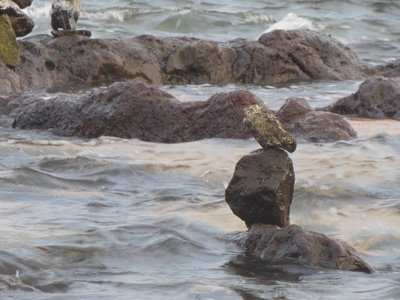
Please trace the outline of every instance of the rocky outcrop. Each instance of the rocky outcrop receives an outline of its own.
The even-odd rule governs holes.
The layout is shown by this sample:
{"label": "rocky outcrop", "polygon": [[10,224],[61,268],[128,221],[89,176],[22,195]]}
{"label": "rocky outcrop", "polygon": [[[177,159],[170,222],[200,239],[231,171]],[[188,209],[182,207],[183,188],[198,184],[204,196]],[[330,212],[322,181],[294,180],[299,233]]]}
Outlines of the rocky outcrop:
{"label": "rocky outcrop", "polygon": [[[66,36],[55,39],[46,35],[33,36],[19,41],[23,63],[14,71],[20,78],[19,90],[45,88],[76,83],[90,84],[113,81],[121,81],[131,79],[139,79],[151,84],[224,84],[228,83],[249,84],[275,84],[320,79],[330,79],[337,80],[362,77],[362,71],[358,64],[357,58],[352,51],[325,34],[308,31],[293,30],[288,32],[276,31],[265,34],[257,41],[238,39],[222,43],[185,37],[172,37],[158,38],[148,35],[122,40],[111,40],[91,39],[80,36]],[[4,70],[0,67],[0,78]]]}
{"label": "rocky outcrop", "polygon": [[340,115],[328,112],[314,111],[305,99],[299,98],[289,98],[276,114],[276,116],[282,123],[284,128],[299,139],[303,139],[314,142],[330,142],[340,140],[348,140],[357,137],[357,133],[345,119]]}
{"label": "rocky outcrop", "polygon": [[367,80],[361,84],[357,92],[339,100],[330,106],[323,108],[323,110],[345,115],[353,115],[370,118],[377,119],[389,118],[393,119],[400,120],[400,77],[392,78],[386,78],[379,76]]}
{"label": "rocky outcrop", "polygon": [[244,221],[249,229],[255,223],[259,223],[276,225],[282,227],[289,225],[289,221],[290,205],[292,201],[294,186],[295,176],[292,162],[285,151],[271,147],[255,151],[241,158],[237,164],[232,178],[225,192],[225,199],[235,215]]}
{"label": "rocky outcrop", "polygon": [[[8,77],[8,73],[12,73],[6,66],[10,67],[14,67],[18,65],[20,61],[18,45],[16,41],[16,37],[9,18],[7,14],[0,14],[0,33],[1,31],[0,40],[0,69],[4,69],[6,71],[1,73],[0,78],[0,82],[4,81],[5,87],[0,87],[6,90],[11,90],[15,86],[12,82],[13,76]],[[16,86],[19,83],[15,82]]]}
{"label": "rocky outcrop", "polygon": [[[250,130],[243,124],[244,108],[262,101],[249,92],[243,91],[216,94],[207,101],[191,102],[180,102],[171,95],[154,87],[150,87],[139,81],[130,81],[111,85],[107,90],[97,89],[88,95],[82,96],[71,96],[61,95],[52,99],[39,101],[23,109],[21,113],[15,120],[13,126],[24,129],[52,129],[56,134],[89,138],[106,135],[124,138],[136,138],[146,141],[170,143],[191,141],[208,138],[247,138],[251,137]],[[6,105],[13,106],[18,99],[14,99]]]}
{"label": "rocky outcrop", "polygon": [[323,234],[307,230],[297,225],[290,225],[284,228],[280,228],[275,226],[259,224],[255,224],[247,231],[234,234],[231,234],[231,238],[248,252],[257,256],[270,264],[306,264],[331,269],[366,272],[370,273],[374,271],[372,267],[360,257],[355,249],[343,241],[331,238]]}
{"label": "rocky outcrop", "polygon": [[245,115],[244,122],[250,129],[254,137],[261,146],[265,149],[271,147],[281,148],[291,153],[295,151],[297,145],[296,141],[291,134],[286,131],[282,126],[281,122],[262,104],[257,104],[249,107],[245,108]]}

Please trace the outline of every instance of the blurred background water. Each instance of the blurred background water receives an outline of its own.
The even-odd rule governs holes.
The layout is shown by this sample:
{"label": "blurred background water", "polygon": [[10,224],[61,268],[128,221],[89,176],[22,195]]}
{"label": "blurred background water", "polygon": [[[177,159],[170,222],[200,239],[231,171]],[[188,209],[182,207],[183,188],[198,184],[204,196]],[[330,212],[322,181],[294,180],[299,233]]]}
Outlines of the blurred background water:
{"label": "blurred background water", "polygon": [[[216,139],[169,145],[106,137],[90,140],[57,137],[48,132],[14,130],[8,127],[0,127],[0,252],[1,298],[30,299],[394,299],[400,298],[400,127],[397,121],[377,121],[356,119],[351,121],[360,136],[353,141],[322,144],[300,143],[296,152],[291,155],[296,173],[296,184],[290,222],[343,239],[353,245],[378,272],[371,275],[298,266],[264,266],[248,257],[227,239],[226,233],[245,229],[243,222],[234,216],[224,201],[224,190],[232,175],[236,163],[242,156],[260,147],[254,140],[226,140]],[[219,41],[241,38],[255,40],[263,32],[275,29],[309,28],[330,34],[353,49],[364,63],[379,64],[399,58],[400,20],[400,4],[396,1],[349,0],[319,1],[224,1],[132,1],[83,1],[82,11],[77,28],[91,30],[94,38],[130,38],[144,33],[160,36],[183,35]],[[217,92],[246,89],[256,94],[272,109],[278,109],[288,97],[305,97],[314,108],[324,106],[357,90],[361,81],[348,80],[342,82],[322,81],[284,86],[188,85],[160,87],[182,101],[205,100]],[[26,11],[35,21],[36,26],[32,34],[50,34],[50,1],[35,0]],[[37,97],[54,97],[59,91],[38,91]]]}

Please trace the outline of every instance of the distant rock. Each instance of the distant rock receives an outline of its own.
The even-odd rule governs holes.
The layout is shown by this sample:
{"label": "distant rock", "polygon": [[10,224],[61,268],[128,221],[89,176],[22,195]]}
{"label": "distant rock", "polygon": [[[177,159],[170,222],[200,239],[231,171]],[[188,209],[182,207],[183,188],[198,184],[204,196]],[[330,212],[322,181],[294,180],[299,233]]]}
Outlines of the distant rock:
{"label": "distant rock", "polygon": [[306,100],[302,98],[289,98],[276,114],[276,116],[282,123],[284,128],[297,138],[301,138],[313,142],[330,142],[340,140],[348,140],[357,137],[357,133],[343,117],[337,114],[313,110]]}
{"label": "distant rock", "polygon": [[323,110],[344,115],[354,115],[362,117],[377,119],[389,118],[393,119],[400,120],[400,77],[392,78],[386,78],[379,76],[367,80],[361,84],[357,92],[339,100],[330,106],[323,108]]}
{"label": "distant rock", "polygon": [[283,149],[291,153],[295,151],[297,145],[295,140],[291,134],[286,131],[283,127],[281,123],[264,105],[260,104],[256,104],[245,108],[245,115],[244,122],[250,129],[254,137],[263,148],[275,147]]}
{"label": "distant rock", "polygon": [[232,178],[225,192],[225,199],[235,215],[244,221],[249,229],[255,223],[275,225],[282,227],[289,225],[289,221],[290,205],[292,201],[294,186],[295,176],[292,162],[287,153],[280,149],[272,147],[255,151],[241,158],[237,164]]}
{"label": "distant rock", "polygon": [[[21,65],[14,71],[20,78],[19,90],[32,89],[39,89],[71,84],[92,84],[138,79],[150,84],[221,84],[234,83],[239,84],[274,85],[278,84],[322,79],[337,80],[360,78],[363,74],[354,52],[325,34],[292,29],[291,31],[275,31],[262,35],[259,41],[240,39],[220,43],[211,41],[185,37],[165,37],[159,38],[149,35],[145,35],[123,40],[103,39],[92,39],[82,36],[65,36],[55,39],[47,35],[36,35],[18,41],[23,59]],[[0,66],[0,78],[4,71]],[[57,23],[54,27],[62,28]],[[0,86],[0,94],[4,90]]]}
{"label": "distant rock", "polygon": [[248,231],[236,233],[230,235],[231,239],[241,246],[248,252],[260,257],[264,261],[271,265],[276,264],[289,264],[312,265],[330,269],[365,272],[370,274],[375,270],[365,261],[361,258],[355,249],[343,241],[331,238],[323,234],[307,230],[297,225],[291,225],[281,228],[275,226],[259,224],[254,224]]}
{"label": "distant rock", "polygon": [[76,24],[80,14],[82,1],[80,0],[54,0],[52,5],[51,20],[51,24],[52,28],[56,31],[60,28],[64,30],[76,30]]}
{"label": "distant rock", "polygon": [[[102,89],[96,89],[90,94],[83,96],[63,95],[44,101],[37,100],[28,107],[24,106],[20,114],[15,120],[13,126],[24,129],[52,129],[56,134],[92,138],[104,135],[126,138],[135,138],[147,141],[169,143],[184,142],[210,138],[238,138],[242,139],[251,137],[250,130],[243,124],[244,108],[262,101],[249,92],[243,91],[216,94],[207,101],[189,102],[180,102],[171,95],[154,87],[150,87],[139,81],[130,81],[122,83],[115,83],[106,90]],[[14,99],[6,105],[15,106],[19,99]],[[21,101],[23,105],[27,101]]]}
{"label": "distant rock", "polygon": [[[3,89],[7,88],[8,89],[13,88],[12,81],[13,77],[12,75],[9,79],[6,74],[10,72],[4,65],[11,67],[16,67],[20,63],[19,48],[17,43],[15,34],[13,29],[8,14],[0,14],[0,33],[1,31],[0,40],[0,62],[4,63],[3,67],[7,69],[3,74],[0,74],[0,82],[4,82],[5,87]],[[0,69],[2,66],[2,64],[0,64]]]}

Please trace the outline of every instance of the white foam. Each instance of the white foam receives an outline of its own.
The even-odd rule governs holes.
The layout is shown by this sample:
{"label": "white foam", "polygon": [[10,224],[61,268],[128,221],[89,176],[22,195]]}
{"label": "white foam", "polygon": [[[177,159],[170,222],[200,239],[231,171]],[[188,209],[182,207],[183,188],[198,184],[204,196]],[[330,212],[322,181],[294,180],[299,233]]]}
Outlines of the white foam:
{"label": "white foam", "polygon": [[51,3],[47,3],[44,5],[39,6],[35,5],[34,6],[35,2],[33,2],[33,4],[25,9],[24,10],[24,11],[28,16],[34,20],[37,19],[49,19],[50,21],[51,15],[51,9],[52,5]]}
{"label": "white foam", "polygon": [[265,31],[262,34],[267,33],[277,29],[284,30],[305,29],[314,30],[318,30],[318,29],[311,20],[301,17],[293,13],[289,13],[289,14],[285,16],[282,20],[276,23],[271,26]]}

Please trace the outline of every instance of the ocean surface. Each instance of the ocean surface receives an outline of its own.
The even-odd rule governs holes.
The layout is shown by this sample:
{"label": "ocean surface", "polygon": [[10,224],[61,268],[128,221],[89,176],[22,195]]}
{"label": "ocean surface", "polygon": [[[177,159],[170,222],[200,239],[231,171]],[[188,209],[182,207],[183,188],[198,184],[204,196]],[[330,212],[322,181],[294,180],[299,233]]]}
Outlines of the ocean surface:
{"label": "ocean surface", "polygon": [[[400,299],[400,122],[389,120],[372,120],[352,118],[351,122],[359,135],[355,140],[330,143],[299,142],[297,151],[291,155],[296,173],[295,193],[291,210],[291,222],[344,240],[356,248],[364,259],[376,269],[375,273],[367,274],[292,265],[272,266],[247,256],[226,237],[228,233],[245,229],[243,222],[232,214],[224,199],[224,191],[231,178],[236,162],[244,155],[260,147],[254,140],[212,139],[180,144],[161,144],[108,137],[93,139],[62,138],[45,131],[23,131],[0,125],[0,299],[246,299]],[[364,63],[381,64],[400,58],[400,1],[349,0],[245,1],[234,0],[194,1],[163,0],[143,1],[126,0],[106,1],[83,0],[82,11],[77,28],[91,30],[94,38],[128,38],[142,34],[162,36],[187,36],[222,41],[238,38],[257,39],[263,32],[278,29],[308,28],[330,34],[353,49]],[[305,97],[313,107],[325,106],[356,91],[361,81],[348,80],[343,82],[321,81],[283,86],[194,85],[160,87],[182,101],[205,100],[217,92],[246,89],[256,94],[272,109],[278,109],[288,97]],[[35,0],[30,8],[24,10],[35,20],[36,26],[32,34],[49,34],[51,1]],[[62,91],[35,91],[38,97],[54,97]],[[86,93],[84,89],[69,93]]]}

